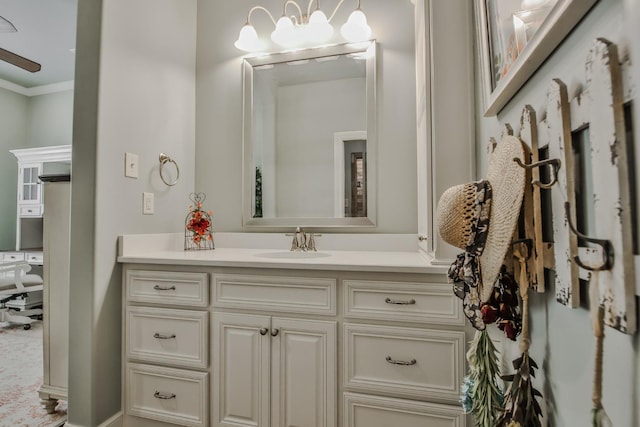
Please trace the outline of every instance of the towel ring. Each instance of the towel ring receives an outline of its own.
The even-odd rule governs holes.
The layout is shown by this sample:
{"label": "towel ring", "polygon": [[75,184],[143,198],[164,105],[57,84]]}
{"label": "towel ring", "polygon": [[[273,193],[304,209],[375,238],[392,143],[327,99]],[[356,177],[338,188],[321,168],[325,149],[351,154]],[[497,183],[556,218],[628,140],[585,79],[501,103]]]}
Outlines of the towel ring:
{"label": "towel ring", "polygon": [[[176,162],[164,153],[160,153],[159,158],[160,165],[159,170],[162,181],[168,186],[172,186],[176,185],[179,179],[180,175],[179,168]],[[169,163],[173,163],[175,167],[176,171],[176,177],[174,181],[168,182],[165,178],[163,174],[163,170],[164,166]]]}

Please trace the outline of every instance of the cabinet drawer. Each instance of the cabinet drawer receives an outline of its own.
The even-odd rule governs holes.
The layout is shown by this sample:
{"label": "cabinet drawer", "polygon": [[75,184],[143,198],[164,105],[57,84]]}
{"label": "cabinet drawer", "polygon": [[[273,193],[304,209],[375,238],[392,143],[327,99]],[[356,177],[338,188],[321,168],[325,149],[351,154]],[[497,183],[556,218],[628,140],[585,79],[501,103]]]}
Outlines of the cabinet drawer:
{"label": "cabinet drawer", "polygon": [[215,307],[222,307],[252,309],[283,312],[336,315],[336,280],[328,278],[308,278],[238,275],[214,274],[213,298]]}
{"label": "cabinet drawer", "polygon": [[450,284],[436,283],[382,282],[375,281],[343,280],[345,307],[345,317],[402,321],[428,322],[436,324],[459,325],[464,325],[464,318],[459,300],[455,297]]}
{"label": "cabinet drawer", "polygon": [[137,364],[128,364],[127,369],[126,387],[127,393],[126,411],[130,415],[137,416],[184,426],[206,426],[208,417],[208,374],[199,372]]}
{"label": "cabinet drawer", "polygon": [[30,264],[39,265],[43,265],[43,252],[27,252],[25,253],[25,257],[26,261]]}
{"label": "cabinet drawer", "polygon": [[21,206],[20,209],[20,216],[23,217],[41,217],[42,215],[42,206],[38,205],[33,205],[35,206]]}
{"label": "cabinet drawer", "polygon": [[345,353],[344,364],[345,386],[355,389],[385,393],[391,393],[403,396],[457,402],[460,394],[460,386],[464,369],[464,349],[465,337],[463,332],[351,324],[344,324]]}
{"label": "cabinet drawer", "polygon": [[127,311],[127,323],[125,327],[127,357],[136,360],[205,369],[208,365],[208,312],[136,307],[129,307]]}
{"label": "cabinet drawer", "polygon": [[455,406],[380,397],[349,393],[344,393],[344,427],[386,427],[391,426],[414,427],[465,427],[465,417],[461,409]]}
{"label": "cabinet drawer", "polygon": [[24,261],[25,259],[25,253],[23,252],[3,252],[1,256],[2,256],[2,261],[6,262],[19,261]]}
{"label": "cabinet drawer", "polygon": [[209,294],[208,277],[206,273],[132,270],[127,270],[126,275],[127,298],[128,302],[136,302],[156,304],[163,304],[184,306],[207,307],[209,302]]}

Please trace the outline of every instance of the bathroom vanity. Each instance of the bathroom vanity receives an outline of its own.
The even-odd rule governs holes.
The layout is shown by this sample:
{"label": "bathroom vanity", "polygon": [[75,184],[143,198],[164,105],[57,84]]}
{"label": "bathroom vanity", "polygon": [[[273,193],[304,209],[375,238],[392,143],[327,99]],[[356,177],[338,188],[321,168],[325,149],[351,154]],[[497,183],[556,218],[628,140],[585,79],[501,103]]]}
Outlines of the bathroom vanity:
{"label": "bathroom vanity", "polygon": [[[381,236],[359,237],[361,244],[342,245],[351,250],[333,250],[345,236],[324,236],[320,252],[288,252],[288,238],[282,234],[278,241],[262,241],[257,233],[217,233],[214,251],[183,251],[181,235],[124,236],[120,237],[119,260],[123,265],[123,405],[125,426],[179,425],[184,426],[315,426],[319,427],[436,426],[465,426],[465,417],[458,402],[465,364],[465,323],[461,307],[446,281],[446,266],[435,266],[415,249],[416,236],[401,236],[390,242]],[[386,248],[378,251],[362,250],[367,247]]]}

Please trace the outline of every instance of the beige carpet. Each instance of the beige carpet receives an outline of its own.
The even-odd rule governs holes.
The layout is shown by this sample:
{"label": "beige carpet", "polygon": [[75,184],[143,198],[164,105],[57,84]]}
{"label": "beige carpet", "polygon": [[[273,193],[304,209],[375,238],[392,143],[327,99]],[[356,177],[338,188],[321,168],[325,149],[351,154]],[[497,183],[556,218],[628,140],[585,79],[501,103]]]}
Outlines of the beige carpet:
{"label": "beige carpet", "polygon": [[41,386],[43,377],[42,321],[33,322],[31,330],[24,330],[22,326],[4,323],[0,322],[0,427],[55,427],[63,425],[66,420],[66,402],[59,402],[55,414],[47,414],[40,402],[37,390]]}

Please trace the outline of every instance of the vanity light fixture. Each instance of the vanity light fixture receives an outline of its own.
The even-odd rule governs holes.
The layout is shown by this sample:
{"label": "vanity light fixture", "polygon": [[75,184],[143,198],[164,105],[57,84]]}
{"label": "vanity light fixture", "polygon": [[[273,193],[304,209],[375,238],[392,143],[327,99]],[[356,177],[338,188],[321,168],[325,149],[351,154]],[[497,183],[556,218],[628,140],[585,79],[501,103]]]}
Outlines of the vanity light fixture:
{"label": "vanity light fixture", "polygon": [[[265,8],[261,6],[254,6],[249,11],[245,25],[241,29],[238,39],[234,44],[236,48],[249,52],[256,52],[264,49],[264,44],[260,40],[257,33],[250,20],[252,13],[258,9],[267,13],[275,27],[271,35],[271,41],[285,48],[312,47],[327,41],[333,36],[334,28],[330,23],[338,10],[345,0],[340,0],[328,19],[319,6],[319,0],[310,0],[305,14],[296,0],[284,0],[282,16],[276,21],[272,14]],[[347,21],[341,28],[341,35],[349,42],[361,42],[369,39],[372,31],[367,22],[366,16],[360,8],[360,0],[357,0],[357,7],[350,15]],[[287,8],[291,4],[297,9],[298,15],[287,16]],[[315,11],[311,12],[312,5],[315,1],[316,5]]]}

